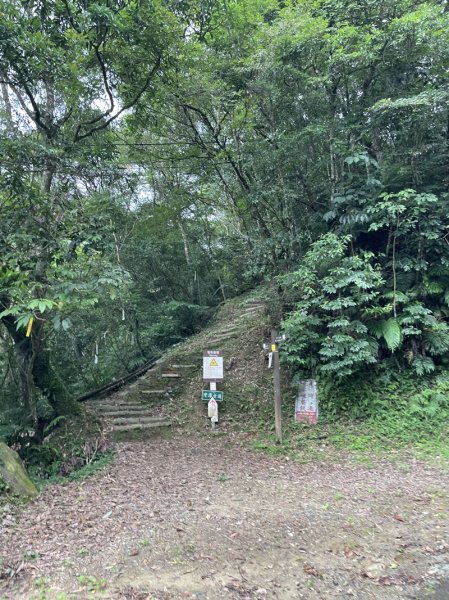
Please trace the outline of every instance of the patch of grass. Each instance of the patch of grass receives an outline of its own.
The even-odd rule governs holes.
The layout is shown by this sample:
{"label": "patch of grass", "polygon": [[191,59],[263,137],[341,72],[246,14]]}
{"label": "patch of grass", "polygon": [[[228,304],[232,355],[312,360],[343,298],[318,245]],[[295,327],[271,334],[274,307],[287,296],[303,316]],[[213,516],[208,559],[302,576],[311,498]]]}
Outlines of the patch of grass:
{"label": "patch of grass", "polygon": [[170,439],[174,434],[174,426],[168,426],[166,427],[159,427],[148,429],[138,429],[127,431],[118,431],[113,433],[113,438],[114,442],[123,442],[128,441],[137,442],[155,438]]}
{"label": "patch of grass", "polygon": [[356,455],[353,457],[355,462],[362,465],[367,468],[372,470],[375,466],[375,464],[371,457],[367,455],[361,454],[360,455]]}
{"label": "patch of grass", "polygon": [[192,559],[194,554],[195,548],[193,544],[184,544],[175,547],[173,552],[174,556],[173,560],[174,564],[182,564],[187,561]]}
{"label": "patch of grass", "polygon": [[106,588],[107,584],[106,580],[102,579],[98,579],[94,576],[80,575],[78,579],[80,584],[91,592],[100,591],[104,590]]}
{"label": "patch of grass", "polygon": [[82,481],[104,469],[111,465],[114,461],[116,455],[114,450],[109,450],[101,454],[91,462],[82,466],[68,475],[66,476],[58,475],[54,475],[46,479],[32,477],[32,479],[35,484],[40,490],[51,484],[61,483],[65,481]]}
{"label": "patch of grass", "polygon": [[97,459],[89,464],[85,465],[76,471],[69,475],[67,479],[74,481],[81,481],[89,477],[106,468],[111,465],[114,461],[116,456],[114,451],[109,451],[102,455]]}
{"label": "patch of grass", "polygon": [[67,600],[67,595],[63,592],[57,592],[50,587],[45,577],[41,577],[36,580],[34,584],[38,594],[33,594],[30,598],[30,600]]}
{"label": "patch of grass", "polygon": [[72,560],[68,559],[64,559],[63,564],[64,567],[69,568],[73,566],[74,566],[74,562]]}
{"label": "patch of grass", "polygon": [[286,456],[303,463],[314,461],[325,462],[339,462],[344,452],[345,458],[372,468],[379,459],[388,460],[396,465],[399,471],[409,472],[410,459],[416,458],[430,462],[443,469],[449,470],[449,447],[447,440],[449,433],[449,374],[441,370],[436,376],[419,380],[415,377],[401,373],[390,372],[386,375],[375,373],[358,382],[339,386],[332,382],[319,381],[320,395],[320,421],[315,425],[295,423],[293,419],[294,409],[294,394],[285,394],[283,399],[284,413],[283,443],[278,445],[271,434],[274,420],[270,407],[267,402],[266,412],[259,420],[259,439],[252,444],[252,448],[274,456]]}
{"label": "patch of grass", "polygon": [[256,441],[252,443],[253,449],[262,451],[267,454],[274,456],[283,456],[288,452],[289,446],[285,444],[278,444],[260,441]]}
{"label": "patch of grass", "polygon": [[145,537],[146,538],[143,538],[138,542],[139,546],[144,547],[146,547],[150,545],[150,543],[149,539]]}
{"label": "patch of grass", "polygon": [[432,418],[411,417],[407,411],[390,410],[363,420],[354,420],[350,418],[330,420],[322,417],[317,425],[300,424],[284,417],[283,442],[278,444],[271,434],[261,435],[259,439],[251,444],[253,449],[275,456],[284,456],[303,463],[314,461],[325,462],[339,462],[343,452],[349,460],[373,469],[378,459],[386,459],[395,464],[398,470],[404,473],[410,473],[410,458],[417,458],[434,464],[440,468],[449,469],[449,447],[447,443],[449,432],[449,415],[444,412]]}

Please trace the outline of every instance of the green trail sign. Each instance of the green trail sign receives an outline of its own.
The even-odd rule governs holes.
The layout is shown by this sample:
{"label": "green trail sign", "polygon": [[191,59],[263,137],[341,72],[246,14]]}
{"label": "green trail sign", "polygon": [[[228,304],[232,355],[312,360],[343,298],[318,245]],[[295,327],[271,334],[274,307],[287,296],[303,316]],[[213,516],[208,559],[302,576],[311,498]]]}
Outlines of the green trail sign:
{"label": "green trail sign", "polygon": [[223,391],[202,390],[202,400],[205,401],[209,401],[213,399],[217,401],[223,401],[224,393]]}

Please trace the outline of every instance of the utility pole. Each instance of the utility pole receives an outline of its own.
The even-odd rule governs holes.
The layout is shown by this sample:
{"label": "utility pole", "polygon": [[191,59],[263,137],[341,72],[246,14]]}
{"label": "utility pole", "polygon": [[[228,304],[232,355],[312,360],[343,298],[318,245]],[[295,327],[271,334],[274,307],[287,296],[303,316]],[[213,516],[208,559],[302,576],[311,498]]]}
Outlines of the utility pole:
{"label": "utility pole", "polygon": [[271,332],[271,347],[273,366],[274,399],[275,417],[275,432],[279,442],[282,442],[282,418],[281,395],[280,367],[279,352],[279,346],[278,344],[279,340],[278,333],[274,328]]}

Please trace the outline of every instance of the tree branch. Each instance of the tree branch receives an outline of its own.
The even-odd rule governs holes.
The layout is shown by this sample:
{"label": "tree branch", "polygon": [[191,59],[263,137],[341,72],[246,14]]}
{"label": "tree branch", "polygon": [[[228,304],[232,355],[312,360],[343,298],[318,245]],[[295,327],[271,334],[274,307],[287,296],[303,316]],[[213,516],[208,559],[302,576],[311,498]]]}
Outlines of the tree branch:
{"label": "tree branch", "polygon": [[113,95],[109,86],[107,78],[107,72],[105,64],[102,56],[99,51],[98,46],[95,46],[95,54],[101,69],[102,76],[105,89],[109,99],[110,106],[108,110],[99,116],[94,119],[82,123],[83,126],[92,125],[102,120],[112,113],[115,107]]}
{"label": "tree branch", "polygon": [[[91,128],[85,133],[81,134],[81,131],[86,123],[82,123],[79,125],[75,134],[74,141],[77,142],[93,135],[93,134],[106,128],[125,111],[131,108],[136,104],[147,89],[150,82],[156,73],[160,66],[162,57],[159,54],[152,69],[143,86],[139,90],[131,101],[126,104],[114,115],[96,127]],[[111,112],[105,112],[101,118],[105,118]]]}

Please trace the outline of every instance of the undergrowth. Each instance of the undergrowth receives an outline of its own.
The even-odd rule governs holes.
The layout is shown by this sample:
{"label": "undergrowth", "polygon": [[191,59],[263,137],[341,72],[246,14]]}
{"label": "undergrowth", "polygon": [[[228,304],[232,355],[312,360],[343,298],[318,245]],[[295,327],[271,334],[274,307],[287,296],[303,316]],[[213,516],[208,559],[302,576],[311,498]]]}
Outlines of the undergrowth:
{"label": "undergrowth", "polygon": [[[8,440],[10,447],[18,452],[30,477],[37,487],[41,489],[50,483],[78,480],[83,480],[106,467],[113,462],[115,455],[114,445],[106,438],[97,420],[89,414],[82,414],[59,421],[43,443],[39,443],[33,436],[33,432],[24,431],[15,435]],[[0,496],[11,498],[8,486],[0,479]]]}
{"label": "undergrowth", "polygon": [[293,422],[293,408],[290,403],[285,403],[289,411],[284,417],[284,439],[281,444],[277,443],[271,432],[271,424],[267,424],[267,433],[253,444],[254,448],[275,455],[285,456],[300,461],[340,459],[342,452],[347,452],[350,457],[369,466],[375,458],[384,458],[394,461],[405,455],[432,461],[442,466],[449,467],[449,447],[447,443],[449,432],[449,374],[443,371],[436,376],[418,382],[415,377],[406,379],[395,374],[374,375],[345,386],[332,386],[330,382],[319,382],[320,414],[318,425],[301,424]]}

